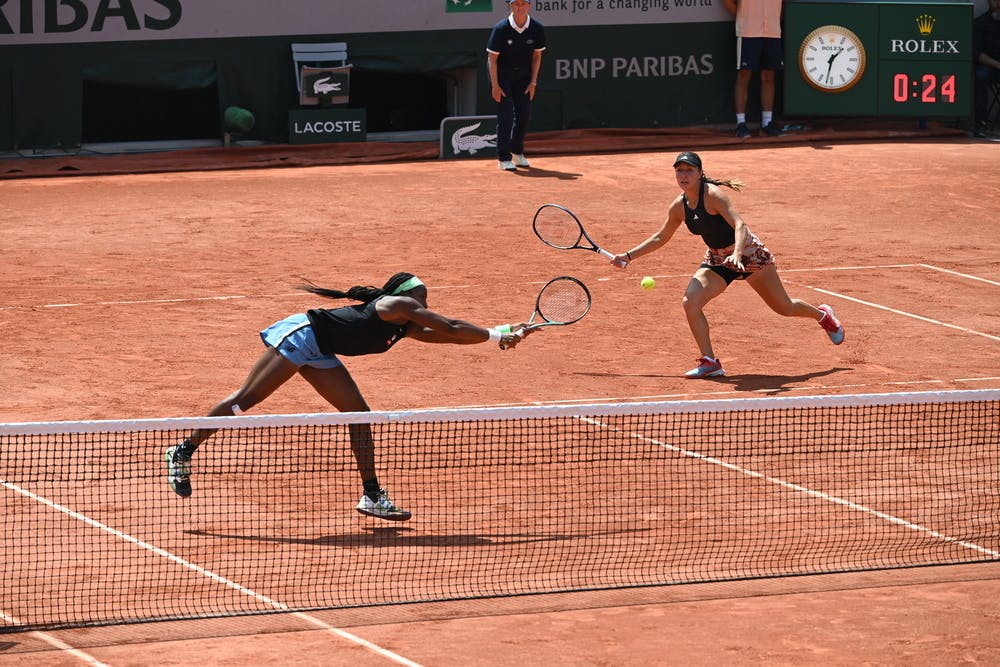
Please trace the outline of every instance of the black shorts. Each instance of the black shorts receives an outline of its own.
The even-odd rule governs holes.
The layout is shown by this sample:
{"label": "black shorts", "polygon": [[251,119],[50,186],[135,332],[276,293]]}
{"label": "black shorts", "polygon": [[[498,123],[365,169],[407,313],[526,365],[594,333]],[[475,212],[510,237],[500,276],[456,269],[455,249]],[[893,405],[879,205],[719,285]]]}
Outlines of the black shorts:
{"label": "black shorts", "polygon": [[706,263],[702,263],[699,268],[706,268],[712,271],[724,279],[727,285],[728,285],[735,280],[744,280],[751,275],[751,272],[740,272],[729,268],[725,266],[715,265],[710,265]]}
{"label": "black shorts", "polygon": [[746,69],[753,71],[767,70],[780,71],[784,70],[782,38],[755,37],[737,38],[737,70]]}

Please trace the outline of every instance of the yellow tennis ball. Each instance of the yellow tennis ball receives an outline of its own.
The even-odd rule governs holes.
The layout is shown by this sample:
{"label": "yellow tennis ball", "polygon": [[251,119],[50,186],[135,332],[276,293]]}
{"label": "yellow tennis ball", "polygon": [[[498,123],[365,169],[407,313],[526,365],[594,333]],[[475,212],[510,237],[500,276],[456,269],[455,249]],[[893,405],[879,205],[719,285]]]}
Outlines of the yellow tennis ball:
{"label": "yellow tennis ball", "polygon": [[642,289],[647,290],[652,290],[655,286],[655,281],[651,276],[646,276],[641,280],[640,285]]}

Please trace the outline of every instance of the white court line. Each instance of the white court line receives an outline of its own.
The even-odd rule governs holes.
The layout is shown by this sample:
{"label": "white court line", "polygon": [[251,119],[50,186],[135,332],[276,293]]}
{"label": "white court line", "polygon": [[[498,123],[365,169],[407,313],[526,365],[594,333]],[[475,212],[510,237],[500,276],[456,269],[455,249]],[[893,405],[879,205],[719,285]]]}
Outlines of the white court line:
{"label": "white court line", "polygon": [[[969,542],[952,537],[926,527],[845,499],[732,464],[723,460],[662,442],[636,433],[631,433],[630,436],[640,441],[658,446],[690,458],[713,464],[752,478],[756,478],[783,488],[843,506],[872,516],[881,520],[923,533],[928,537],[956,545],[996,558],[1000,558],[1000,552]],[[623,430],[591,418],[581,417],[582,421],[622,434]]]}
{"label": "white court line", "polygon": [[297,295],[297,293],[283,293],[281,294],[234,295],[219,295],[215,296],[171,298],[138,300],[124,300],[89,302],[71,303],[58,303],[29,306],[0,306],[0,311],[9,310],[22,310],[89,307],[102,306],[147,305],[217,301],[226,301],[248,299],[275,298],[282,298]]}
{"label": "white court line", "polygon": [[[41,640],[56,648],[69,654],[81,661],[95,667],[111,667],[85,652],[71,646],[65,643],[59,639],[47,633],[35,630],[32,634]],[[0,611],[0,619],[12,624],[17,625],[21,623],[18,619]]]}
{"label": "white court line", "polygon": [[[102,306],[147,305],[252,299],[283,298],[300,295],[299,291],[286,293],[245,295],[223,295],[196,297],[185,297],[154,299],[117,300],[71,303],[59,303],[18,306],[0,306],[0,311],[42,308],[72,308]],[[862,271],[878,269],[923,268],[1000,286],[999,282],[926,264],[892,264],[890,265],[861,265],[791,269],[782,269],[782,274],[799,273],[849,271]],[[650,274],[654,279],[681,279],[690,277],[689,273],[681,274]],[[434,285],[434,290],[466,289],[477,286],[473,285]],[[631,281],[634,276],[616,275],[617,276],[596,278],[596,282],[610,282],[618,279]],[[546,281],[526,281],[520,285],[542,285]]]}
{"label": "white court line", "polygon": [[[811,290],[878,309],[909,317],[930,323],[994,340],[1000,341],[1000,336],[996,336],[964,327],[959,326],[881,305],[820,288],[808,286]],[[977,276],[963,273],[927,264],[922,264],[902,265],[878,267],[874,266],[868,268],[900,268],[917,267],[944,273],[971,280],[982,282],[999,287],[1000,283]]]}
{"label": "white court line", "polygon": [[918,266],[929,269],[949,274],[968,279],[987,283],[988,284],[996,286],[1000,286],[1000,282],[990,280],[977,276],[962,273],[926,264],[919,264]]}
{"label": "white court line", "polygon": [[[61,303],[15,306],[0,306],[0,311],[42,308],[72,308],[101,306],[146,305],[198,302],[269,298],[284,298],[294,296],[301,296],[303,292],[290,292],[286,293],[247,295],[223,295],[196,297],[186,297],[155,299],[117,300],[71,303]],[[909,268],[926,265],[902,264],[894,265],[849,266],[796,269],[784,269],[781,273],[826,271],[844,271],[901,268]],[[467,289],[477,287],[481,285],[431,285],[436,290]],[[690,273],[680,274],[652,275],[655,279],[690,278]],[[608,282],[618,279],[631,281],[634,277],[621,275],[608,278],[596,278],[600,282]],[[546,281],[529,281],[512,284],[527,285],[543,285]]]}
{"label": "white court line", "polygon": [[812,272],[817,271],[821,272],[830,271],[837,271],[882,269],[911,268],[921,265],[909,264],[896,264],[892,265],[869,265],[833,267],[820,267],[796,269],[781,269],[781,274],[800,272]]}
{"label": "white court line", "polygon": [[[84,523],[125,541],[133,544],[204,576],[218,583],[235,590],[279,611],[291,611],[287,605],[243,586],[233,581],[142,540],[120,531],[60,504],[1,479],[0,485],[69,516]],[[377,654],[396,663],[410,667],[421,667],[419,664],[341,629],[334,627],[315,617],[301,612],[292,612],[294,616],[315,626],[368,649]],[[12,618],[3,614],[4,618]]]}
{"label": "white court line", "polygon": [[885,306],[853,297],[820,288],[809,287],[818,292],[878,309],[930,323],[944,327],[979,336],[996,341],[1000,341],[1000,336],[993,335],[941,321]]}

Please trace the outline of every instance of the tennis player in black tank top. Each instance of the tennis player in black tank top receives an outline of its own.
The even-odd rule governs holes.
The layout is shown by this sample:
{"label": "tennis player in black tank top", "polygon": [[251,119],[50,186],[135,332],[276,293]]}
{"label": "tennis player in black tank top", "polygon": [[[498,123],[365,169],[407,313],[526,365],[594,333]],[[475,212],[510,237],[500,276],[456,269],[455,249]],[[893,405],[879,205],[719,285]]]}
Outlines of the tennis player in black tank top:
{"label": "tennis player in black tank top", "polygon": [[750,230],[727,195],[718,186],[725,186],[738,191],[744,185],[739,181],[713,179],[704,174],[700,156],[692,152],[681,152],[674,161],[675,178],[682,191],[670,205],[667,220],[657,232],[627,252],[616,255],[611,261],[613,266],[623,268],[631,262],[660,248],[669,241],[683,222],[693,234],[701,236],[707,247],[703,260],[691,279],[684,293],[683,305],[690,329],[701,354],[697,366],[684,374],[688,378],[702,378],[723,376],[725,371],[713,348],[708,321],[703,312],[707,303],[722,293],[735,280],[745,280],[773,311],[783,316],[810,318],[818,322],[834,344],[839,345],[844,341],[844,330],[830,306],[824,304],[817,307],[799,299],[789,297],[777,271],[774,256]]}
{"label": "tennis player in black tank top", "polygon": [[[428,343],[476,344],[493,341],[505,348],[515,347],[532,330],[526,330],[524,323],[496,328],[486,328],[438,314],[427,308],[428,290],[420,279],[410,273],[396,273],[382,288],[355,286],[346,291],[332,290],[309,284],[299,286],[304,290],[326,298],[355,300],[362,303],[330,309],[314,309],[284,318],[260,333],[266,348],[241,387],[210,410],[207,416],[226,416],[239,415],[262,401],[298,373],[328,402],[341,412],[365,412],[370,410],[356,383],[338,357],[384,353],[405,337]],[[368,424],[351,424],[349,428],[352,451],[362,480],[364,492],[356,508],[360,513],[382,519],[404,521],[410,519],[411,513],[394,505],[378,480],[375,463],[375,444]],[[168,448],[165,454],[169,484],[177,495],[188,498],[192,493],[190,478],[192,456],[197,448],[213,434],[215,430],[200,430],[192,433],[180,444]]]}

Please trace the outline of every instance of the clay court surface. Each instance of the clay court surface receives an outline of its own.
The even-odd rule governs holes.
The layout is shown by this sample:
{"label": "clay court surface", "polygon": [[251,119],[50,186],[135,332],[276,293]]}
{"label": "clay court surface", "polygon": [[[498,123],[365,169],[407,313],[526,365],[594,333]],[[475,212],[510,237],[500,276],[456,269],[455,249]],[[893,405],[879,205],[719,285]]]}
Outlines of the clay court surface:
{"label": "clay court surface", "polygon": [[[736,283],[707,310],[727,378],[691,382],[681,377],[698,356],[680,306],[680,296],[703,251],[701,241],[682,230],[667,247],[620,272],[594,253],[556,251],[538,242],[529,225],[537,205],[553,201],[574,209],[598,243],[617,253],[633,247],[658,228],[677,189],[670,167],[678,146],[649,152],[540,153],[529,170],[501,173],[492,161],[409,160],[321,166],[0,179],[3,203],[0,317],[4,422],[197,416],[238,386],[262,348],[256,331],[285,315],[328,303],[293,288],[302,277],[336,289],[382,282],[397,270],[415,272],[430,286],[430,308],[484,325],[527,319],[539,286],[554,275],[576,275],[592,289],[595,307],[574,327],[539,333],[511,352],[490,345],[430,346],[404,340],[387,355],[349,359],[348,366],[374,410],[1000,388],[1000,190],[994,185],[998,156],[996,144],[944,137],[683,146],[700,152],[708,175],[747,181],[746,191],[732,195],[744,219],[774,252],[790,295],[833,306],[847,329],[846,343],[836,348],[813,322],[777,317],[746,284]],[[997,664],[1000,660],[1000,567],[994,564],[447,604],[318,614],[105,629],[0,635],[0,664],[360,664]],[[298,378],[258,407],[257,413],[322,413],[328,406]],[[657,278],[654,291],[638,288],[645,274]]]}

